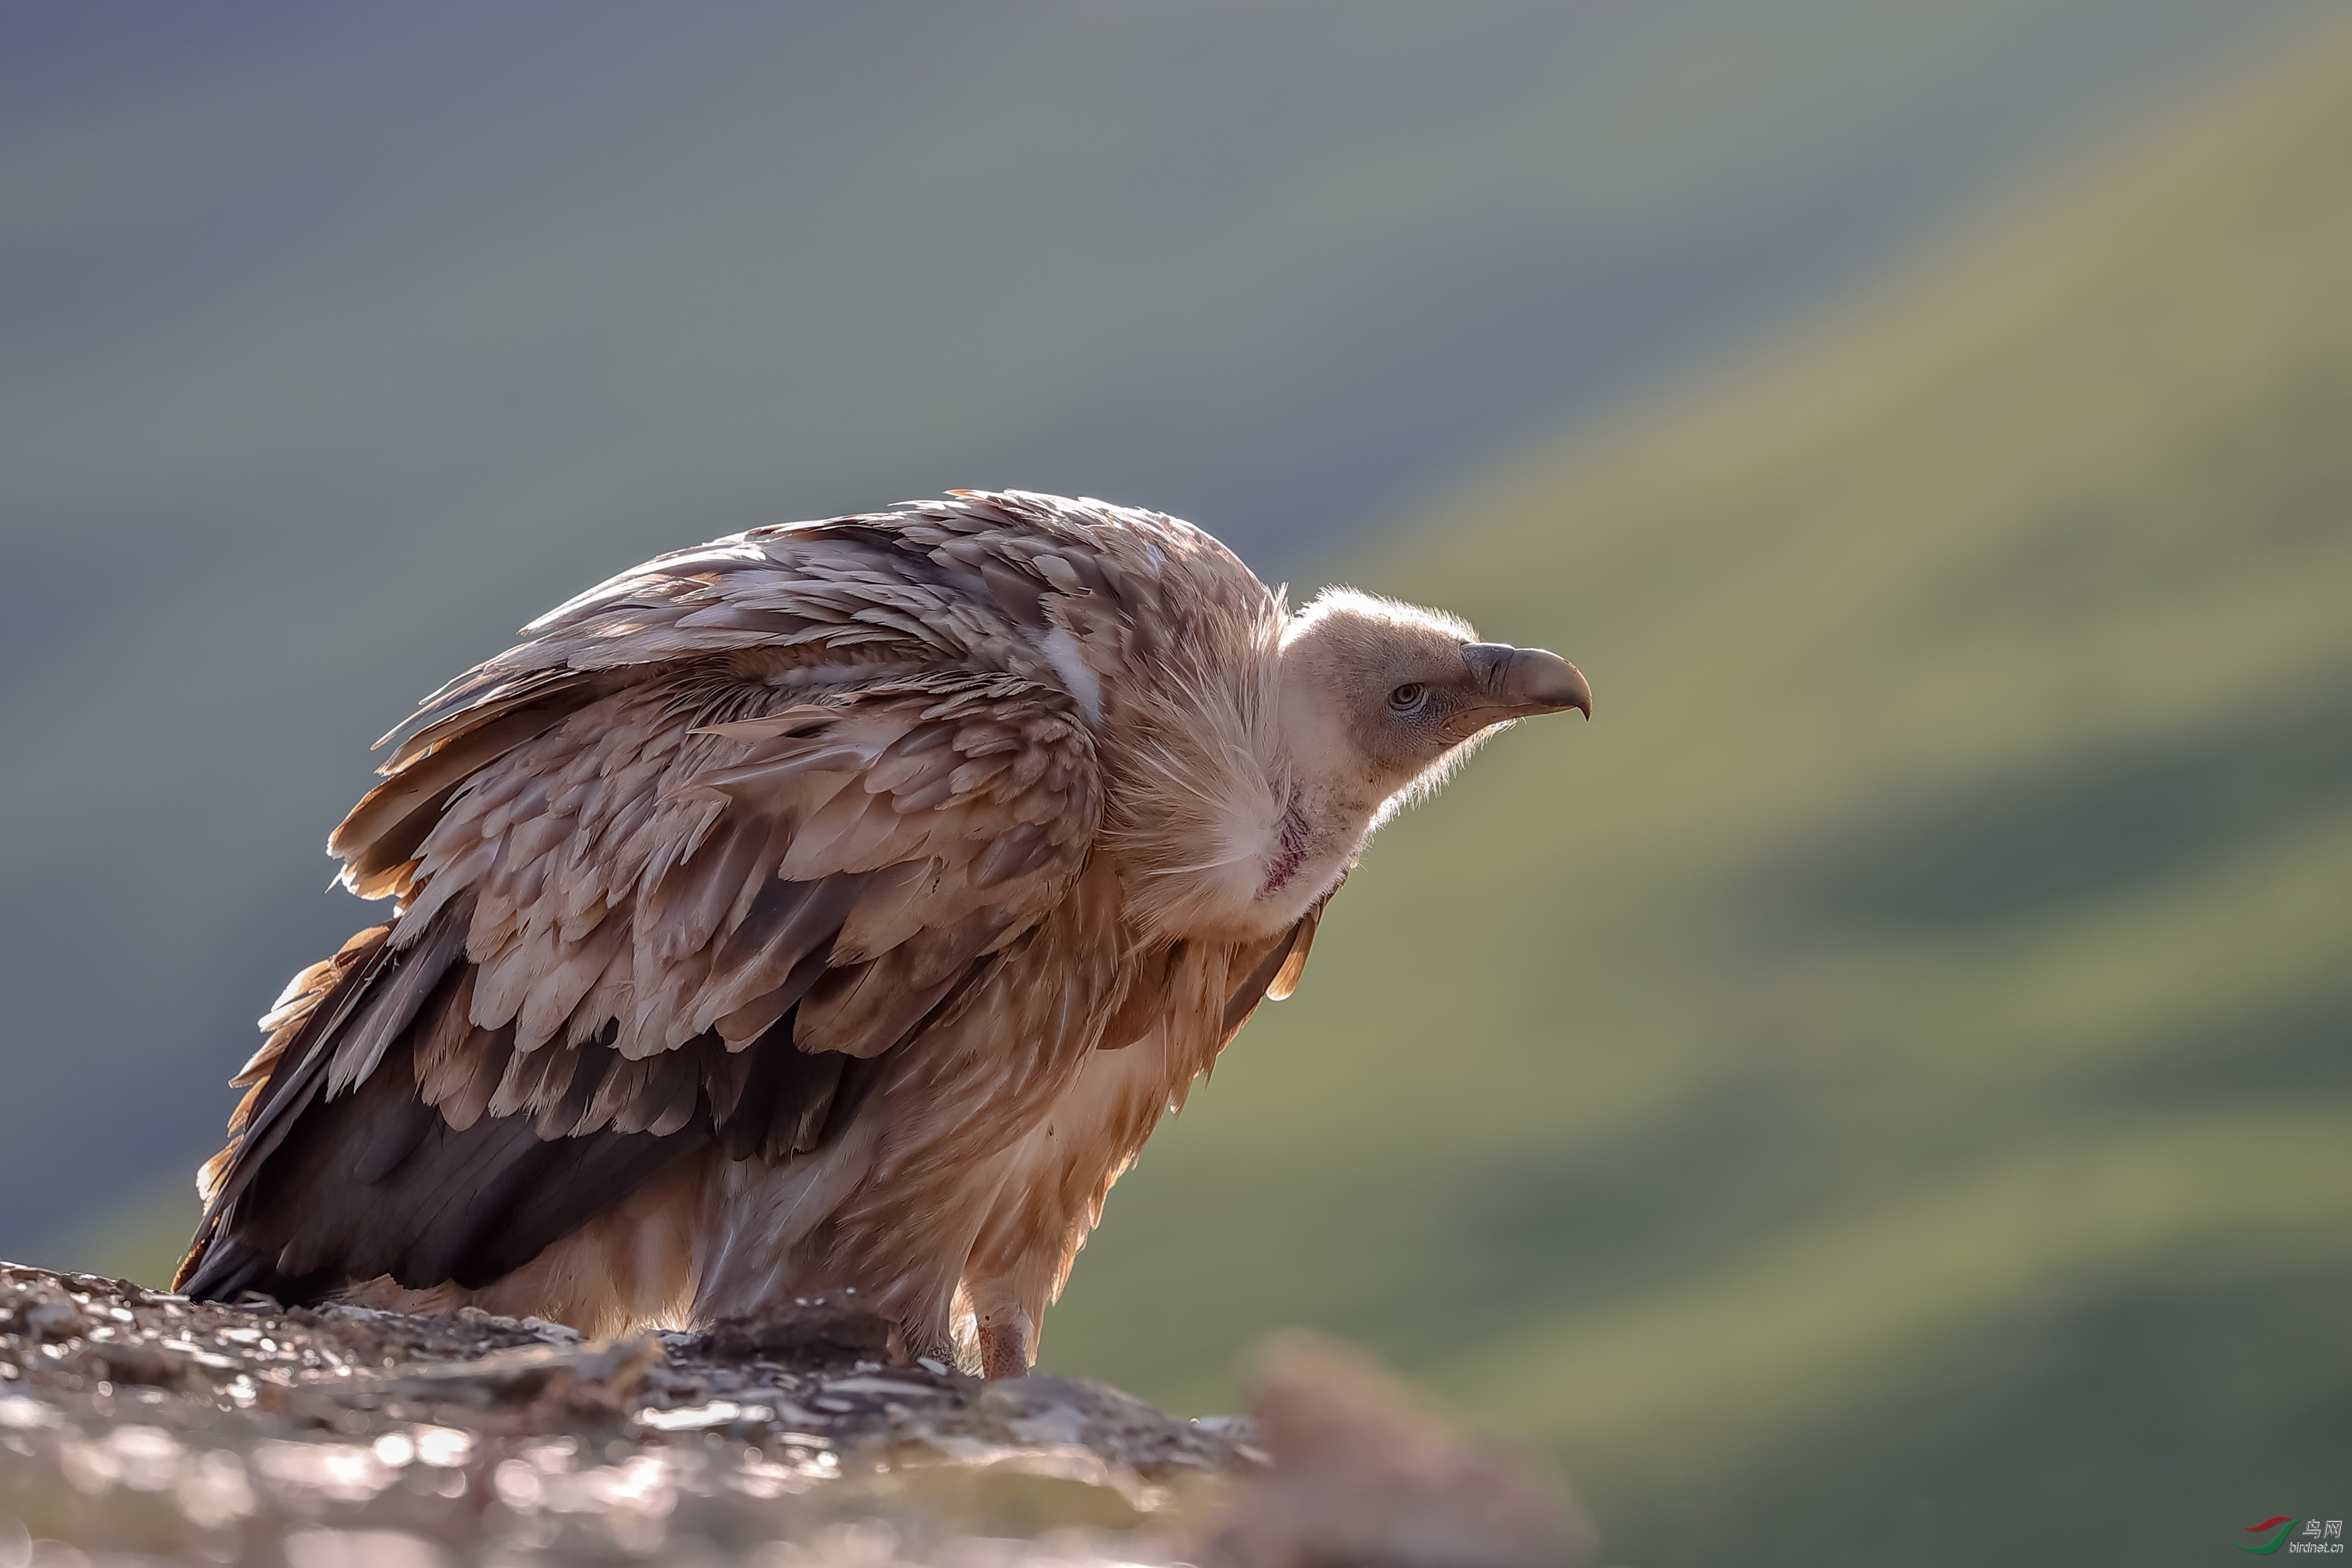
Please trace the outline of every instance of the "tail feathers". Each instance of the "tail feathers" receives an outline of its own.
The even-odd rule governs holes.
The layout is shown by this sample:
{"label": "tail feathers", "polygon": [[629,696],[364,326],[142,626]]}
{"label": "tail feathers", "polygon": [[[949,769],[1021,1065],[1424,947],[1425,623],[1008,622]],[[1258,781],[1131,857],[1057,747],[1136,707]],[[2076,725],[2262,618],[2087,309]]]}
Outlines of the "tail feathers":
{"label": "tail feathers", "polygon": [[226,1234],[215,1233],[200,1254],[193,1252],[184,1264],[174,1289],[193,1300],[232,1302],[248,1291],[265,1294],[289,1306],[316,1301],[328,1287],[319,1276],[292,1277],[278,1269],[277,1250],[263,1250]]}

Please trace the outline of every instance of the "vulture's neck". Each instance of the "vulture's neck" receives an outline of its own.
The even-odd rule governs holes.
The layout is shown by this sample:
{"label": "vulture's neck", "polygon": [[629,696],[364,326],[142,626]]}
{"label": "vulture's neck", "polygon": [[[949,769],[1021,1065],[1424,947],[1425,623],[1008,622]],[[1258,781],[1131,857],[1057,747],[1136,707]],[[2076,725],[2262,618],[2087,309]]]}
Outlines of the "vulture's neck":
{"label": "vulture's neck", "polygon": [[1335,886],[1361,847],[1385,799],[1339,761],[1351,755],[1335,724],[1272,703],[1193,710],[1181,724],[1157,725],[1126,773],[1122,837],[1131,867],[1130,905],[1138,922],[1160,935],[1204,940],[1250,941],[1285,931]]}

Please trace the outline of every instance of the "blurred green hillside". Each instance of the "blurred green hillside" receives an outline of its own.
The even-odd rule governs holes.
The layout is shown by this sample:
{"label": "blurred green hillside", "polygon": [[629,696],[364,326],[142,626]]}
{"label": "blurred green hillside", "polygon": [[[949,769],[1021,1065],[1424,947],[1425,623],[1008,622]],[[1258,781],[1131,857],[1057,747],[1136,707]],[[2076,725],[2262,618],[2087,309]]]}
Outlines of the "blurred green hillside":
{"label": "blurred green hillside", "polygon": [[1435,802],[1388,829],[1329,918],[1299,997],[1260,1019],[1119,1191],[1046,1335],[1047,1365],[1106,1377],[1183,1409],[1230,1405],[1221,1367],[1263,1325],[1302,1321],[1374,1345],[1455,1400],[1549,1444],[1596,1510],[1609,1562],[1735,1564],[2231,1562],[2239,1526],[2279,1513],[2352,1510],[2352,32],[2341,30],[2126,163],[2098,169],[1959,258],[1686,405],[1565,451],[1540,447],[1428,500],[1353,572],[1361,584],[1465,610],[1487,634],[1568,651],[1595,681],[1595,721],[1546,721],[1500,739]]}
{"label": "blurred green hillside", "polygon": [[282,982],[374,915],[324,883],[321,840],[369,781],[367,743],[453,671],[498,650],[530,615],[647,554],[737,529],[968,486],[1014,486],[1150,503],[1202,522],[1275,579],[1397,497],[1525,432],[1601,416],[1928,251],[2071,150],[2156,115],[2334,0],[1322,0],[640,6],[608,0],[194,8],[129,4],[0,7],[0,550],[10,594],[0,646],[0,1255],[79,1268],[94,1215],[187,1181],[235,1100],[226,1085]]}

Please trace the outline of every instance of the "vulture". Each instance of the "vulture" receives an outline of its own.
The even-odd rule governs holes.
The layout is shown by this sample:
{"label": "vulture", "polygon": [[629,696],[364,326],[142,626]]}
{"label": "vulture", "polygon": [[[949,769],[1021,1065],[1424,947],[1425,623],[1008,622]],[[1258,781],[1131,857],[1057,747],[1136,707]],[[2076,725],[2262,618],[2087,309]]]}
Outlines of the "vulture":
{"label": "vulture", "polygon": [[1017,1376],[1112,1184],[1260,1004],[1297,984],[1322,910],[1382,820],[1433,788],[1497,725],[1592,704],[1585,678],[1554,653],[1483,641],[1457,617],[1338,588],[1295,613],[1213,537],[1169,515],[1030,493],[961,492],[880,512],[762,528],[656,558],[565,603],[423,702],[330,844],[345,886],[392,912],[294,979],[268,1016],[223,1148],[198,1174],[205,1211],[174,1284],[190,1296],[534,1315],[596,1334],[773,1315],[817,1291],[850,1291],[891,1324],[894,1350]]}

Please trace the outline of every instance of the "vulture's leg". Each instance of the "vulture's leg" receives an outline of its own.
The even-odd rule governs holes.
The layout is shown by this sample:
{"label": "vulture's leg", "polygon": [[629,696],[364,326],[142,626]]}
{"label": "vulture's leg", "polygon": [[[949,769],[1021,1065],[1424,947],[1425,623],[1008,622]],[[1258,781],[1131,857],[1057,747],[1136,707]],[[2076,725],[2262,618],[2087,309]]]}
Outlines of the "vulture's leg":
{"label": "vulture's leg", "polygon": [[992,1380],[1025,1375],[1029,1369],[1034,1327],[1026,1312],[1015,1308],[979,1322],[977,1330],[983,1377]]}
{"label": "vulture's leg", "polygon": [[1034,1354],[1036,1321],[1024,1305],[1014,1279],[1001,1274],[992,1274],[974,1280],[968,1275],[963,1288],[973,1319],[982,1376],[991,1380],[1024,1375]]}

